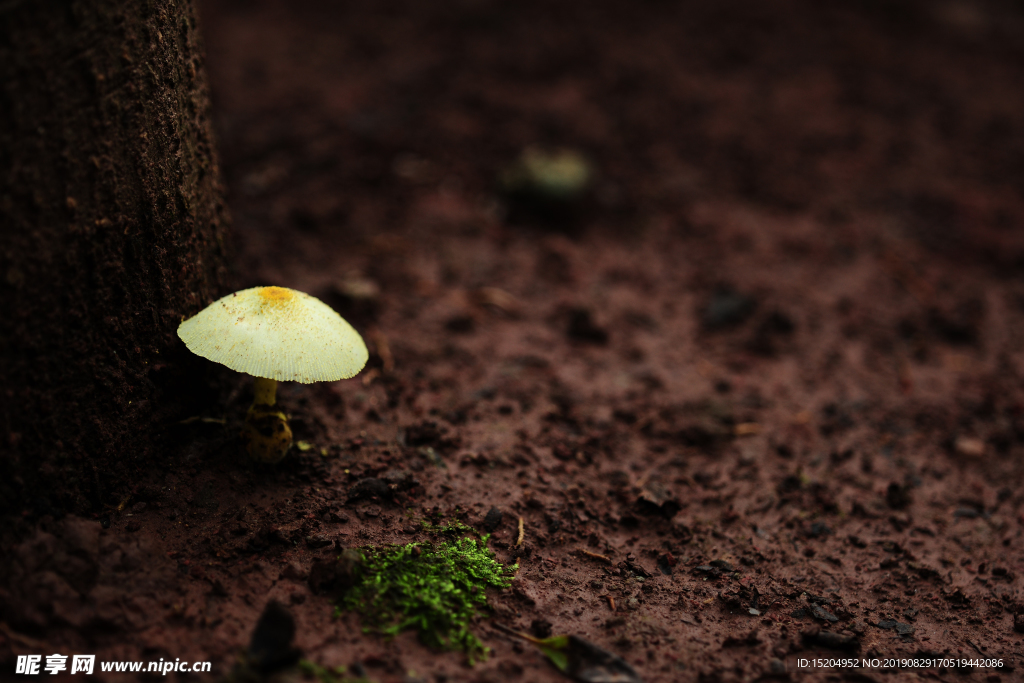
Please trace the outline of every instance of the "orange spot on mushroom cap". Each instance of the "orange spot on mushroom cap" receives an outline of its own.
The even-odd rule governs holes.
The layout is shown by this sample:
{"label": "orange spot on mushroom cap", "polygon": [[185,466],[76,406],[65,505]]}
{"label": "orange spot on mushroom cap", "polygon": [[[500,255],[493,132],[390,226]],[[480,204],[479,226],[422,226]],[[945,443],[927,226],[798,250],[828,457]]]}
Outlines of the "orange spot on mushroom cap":
{"label": "orange spot on mushroom cap", "polygon": [[294,298],[295,294],[293,291],[283,287],[273,286],[268,286],[259,290],[258,294],[264,303],[273,304],[284,304]]}

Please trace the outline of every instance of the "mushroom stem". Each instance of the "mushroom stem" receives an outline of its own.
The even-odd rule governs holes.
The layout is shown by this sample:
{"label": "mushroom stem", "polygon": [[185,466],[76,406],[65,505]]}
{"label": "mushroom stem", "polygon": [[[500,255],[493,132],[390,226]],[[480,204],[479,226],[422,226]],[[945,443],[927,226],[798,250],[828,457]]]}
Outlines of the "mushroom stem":
{"label": "mushroom stem", "polygon": [[254,384],[254,405],[264,405],[273,406],[276,402],[276,398],[277,380],[259,377],[256,377]]}
{"label": "mushroom stem", "polygon": [[260,462],[273,463],[277,462],[285,456],[292,443],[292,434],[287,417],[276,405],[277,380],[257,377],[254,384],[254,401],[247,414],[241,437],[246,450],[250,457]]}

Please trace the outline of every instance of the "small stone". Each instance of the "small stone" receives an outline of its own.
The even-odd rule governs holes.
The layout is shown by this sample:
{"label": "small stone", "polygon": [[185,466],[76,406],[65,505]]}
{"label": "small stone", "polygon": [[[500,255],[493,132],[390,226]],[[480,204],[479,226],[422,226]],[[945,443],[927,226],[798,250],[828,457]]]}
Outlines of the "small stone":
{"label": "small stone", "polygon": [[891,509],[898,510],[904,509],[912,502],[909,487],[900,484],[895,482],[889,484],[886,493],[886,503]]}
{"label": "small stone", "polygon": [[915,631],[914,627],[907,624],[902,623],[898,623],[895,625],[895,629],[898,635],[903,636],[908,636],[912,635]]}
{"label": "small stone", "polygon": [[810,607],[811,614],[818,619],[830,622],[837,622],[838,618],[829,611],[818,605],[812,604]]}
{"label": "small stone", "polygon": [[532,634],[536,637],[542,639],[550,637],[552,633],[552,624],[548,621],[544,619],[534,619],[531,623],[530,629]]}
{"label": "small stone", "polygon": [[492,507],[486,515],[481,525],[482,529],[487,533],[492,533],[501,524],[503,513],[498,507]]}
{"label": "small stone", "polygon": [[413,488],[419,484],[410,471],[398,469],[389,469],[379,477],[391,490],[404,491]]}
{"label": "small stone", "polygon": [[350,502],[362,499],[373,498],[390,498],[392,494],[392,490],[384,480],[377,478],[364,478],[355,483],[350,489],[348,493],[348,501]]}
{"label": "small stone", "polygon": [[832,532],[831,528],[824,522],[819,521],[813,523],[808,529],[806,534],[808,537],[815,538],[831,534]]}
{"label": "small stone", "polygon": [[899,636],[910,636],[915,632],[915,628],[907,624],[898,622],[894,620],[881,620],[875,625],[879,628],[885,630],[894,630]]}
{"label": "small stone", "polygon": [[704,326],[708,329],[719,329],[737,325],[748,319],[754,312],[757,306],[757,302],[749,296],[739,293],[728,287],[721,287],[714,292],[708,301],[702,315]]}
{"label": "small stone", "polygon": [[328,592],[336,595],[341,595],[355,583],[362,566],[363,558],[360,552],[354,549],[345,549],[337,558],[319,559],[314,562],[309,574],[309,585],[316,592]]}
{"label": "small stone", "polygon": [[607,331],[596,324],[593,319],[591,312],[585,308],[576,308],[570,311],[567,332],[567,336],[574,341],[598,345],[604,345],[608,343],[609,335]]}

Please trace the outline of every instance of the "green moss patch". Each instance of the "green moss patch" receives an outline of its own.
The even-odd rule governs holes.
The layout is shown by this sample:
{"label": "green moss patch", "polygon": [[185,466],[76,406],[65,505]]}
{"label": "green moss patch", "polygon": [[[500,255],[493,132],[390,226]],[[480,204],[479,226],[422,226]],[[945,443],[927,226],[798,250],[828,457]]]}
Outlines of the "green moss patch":
{"label": "green moss patch", "polygon": [[440,539],[433,543],[416,543],[378,548],[363,548],[364,563],[358,580],[341,601],[339,608],[355,611],[362,616],[365,632],[376,632],[390,638],[407,629],[416,629],[423,644],[439,649],[464,651],[472,663],[487,656],[489,649],[470,631],[470,622],[487,606],[486,589],[490,587],[503,589],[509,587],[518,565],[506,566],[497,561],[487,546],[488,536],[448,538],[453,533],[460,534],[469,528],[459,525],[435,530]]}

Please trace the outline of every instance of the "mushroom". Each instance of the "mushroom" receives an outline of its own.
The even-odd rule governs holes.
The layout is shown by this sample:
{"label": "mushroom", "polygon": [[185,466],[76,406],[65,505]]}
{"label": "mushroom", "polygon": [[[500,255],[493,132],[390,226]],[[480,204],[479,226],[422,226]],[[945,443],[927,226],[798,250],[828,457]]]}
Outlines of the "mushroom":
{"label": "mushroom", "polygon": [[522,152],[520,159],[503,173],[500,180],[505,191],[511,194],[532,195],[535,199],[559,202],[568,202],[579,198],[590,186],[594,175],[592,167],[580,153],[566,149],[550,153],[535,147],[529,147]]}
{"label": "mushroom", "polygon": [[254,401],[247,413],[242,439],[248,454],[257,461],[275,463],[284,457],[292,443],[292,434],[286,416],[276,404],[277,381],[294,381],[305,383],[336,380],[353,377],[361,371],[368,359],[368,352],[362,337],[338,313],[317,299],[299,291],[277,286],[249,288],[223,297],[180,325],[177,332],[189,350],[198,355],[255,377]]}

